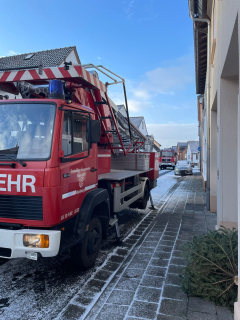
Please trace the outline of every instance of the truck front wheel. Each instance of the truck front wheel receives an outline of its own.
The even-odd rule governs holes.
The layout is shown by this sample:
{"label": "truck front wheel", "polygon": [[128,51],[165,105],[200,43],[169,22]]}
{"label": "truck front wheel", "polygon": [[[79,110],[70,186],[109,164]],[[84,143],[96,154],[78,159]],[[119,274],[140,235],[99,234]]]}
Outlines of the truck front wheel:
{"label": "truck front wheel", "polygon": [[102,237],[102,227],[99,218],[95,217],[90,221],[88,230],[85,236],[83,243],[78,244],[71,248],[71,257],[74,262],[78,267],[85,268],[89,268],[94,265],[95,262],[100,248]]}

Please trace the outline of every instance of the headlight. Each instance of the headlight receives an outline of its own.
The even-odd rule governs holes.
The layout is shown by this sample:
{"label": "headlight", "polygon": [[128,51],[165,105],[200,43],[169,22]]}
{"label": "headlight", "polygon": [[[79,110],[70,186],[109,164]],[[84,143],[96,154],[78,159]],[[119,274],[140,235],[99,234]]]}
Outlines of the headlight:
{"label": "headlight", "polygon": [[36,234],[24,234],[23,239],[23,245],[26,247],[43,248],[48,248],[49,246],[49,237],[48,235]]}

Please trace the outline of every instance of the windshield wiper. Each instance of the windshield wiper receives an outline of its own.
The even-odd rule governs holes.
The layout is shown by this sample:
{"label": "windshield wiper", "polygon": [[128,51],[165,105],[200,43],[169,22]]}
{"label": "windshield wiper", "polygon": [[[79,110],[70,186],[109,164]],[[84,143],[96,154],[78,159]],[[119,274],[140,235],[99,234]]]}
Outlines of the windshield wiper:
{"label": "windshield wiper", "polygon": [[0,154],[0,159],[2,155],[3,156],[9,159],[13,160],[13,161],[18,163],[24,167],[28,166],[27,165],[27,164],[21,161],[16,158],[14,158],[8,155],[4,154]]}

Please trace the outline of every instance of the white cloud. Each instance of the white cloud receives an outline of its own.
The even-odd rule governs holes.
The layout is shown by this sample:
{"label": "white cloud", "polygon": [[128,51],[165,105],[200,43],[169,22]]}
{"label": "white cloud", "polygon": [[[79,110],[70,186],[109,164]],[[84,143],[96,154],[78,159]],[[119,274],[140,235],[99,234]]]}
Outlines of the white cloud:
{"label": "white cloud", "polygon": [[129,2],[127,6],[126,6],[124,10],[125,10],[125,13],[128,19],[130,20],[133,14],[133,9],[134,3],[137,1],[133,0]]}
{"label": "white cloud", "polygon": [[128,102],[128,107],[130,112],[134,112],[135,113],[145,110],[146,108],[150,108],[153,107],[150,102],[144,101],[138,101],[131,99],[129,99]]}
{"label": "white cloud", "polygon": [[186,142],[192,140],[199,140],[198,137],[198,124],[196,123],[191,123],[187,124],[181,123],[168,123],[166,124],[147,124],[148,132],[149,134],[153,134],[155,140],[159,142],[162,146],[162,148],[165,148],[177,145],[177,142]]}
{"label": "white cloud", "polygon": [[12,56],[20,54],[16,52],[12,50],[11,49],[8,53],[8,56]]}
{"label": "white cloud", "polygon": [[21,53],[18,53],[12,50],[9,50],[7,54],[8,55],[4,55],[0,56],[0,58],[6,57],[9,56],[19,55]]}
{"label": "white cloud", "polygon": [[185,89],[187,85],[194,82],[194,70],[192,67],[192,56],[187,55],[171,61],[165,62],[166,67],[159,67],[145,73],[144,78],[136,87],[132,89],[132,93],[137,97],[144,97],[149,98],[153,95],[165,94],[174,95],[176,91]]}
{"label": "white cloud", "polygon": [[97,59],[101,60],[101,57],[97,57]]}

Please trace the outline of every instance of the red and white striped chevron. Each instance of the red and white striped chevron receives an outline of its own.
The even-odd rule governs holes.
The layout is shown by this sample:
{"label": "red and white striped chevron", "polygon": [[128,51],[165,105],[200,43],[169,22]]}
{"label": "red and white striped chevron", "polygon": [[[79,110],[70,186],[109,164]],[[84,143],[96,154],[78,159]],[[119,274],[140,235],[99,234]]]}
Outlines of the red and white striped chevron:
{"label": "red and white striped chevron", "polygon": [[98,79],[89,72],[83,68],[79,65],[72,65],[74,66],[69,66],[69,70],[66,71],[64,67],[59,67],[43,68],[42,76],[39,74],[37,69],[31,69],[11,71],[6,71],[0,72],[0,83],[3,82],[30,81],[35,80],[50,80],[54,79],[75,78],[81,78],[83,79],[95,87],[99,89],[104,92],[106,92],[106,86]]}

